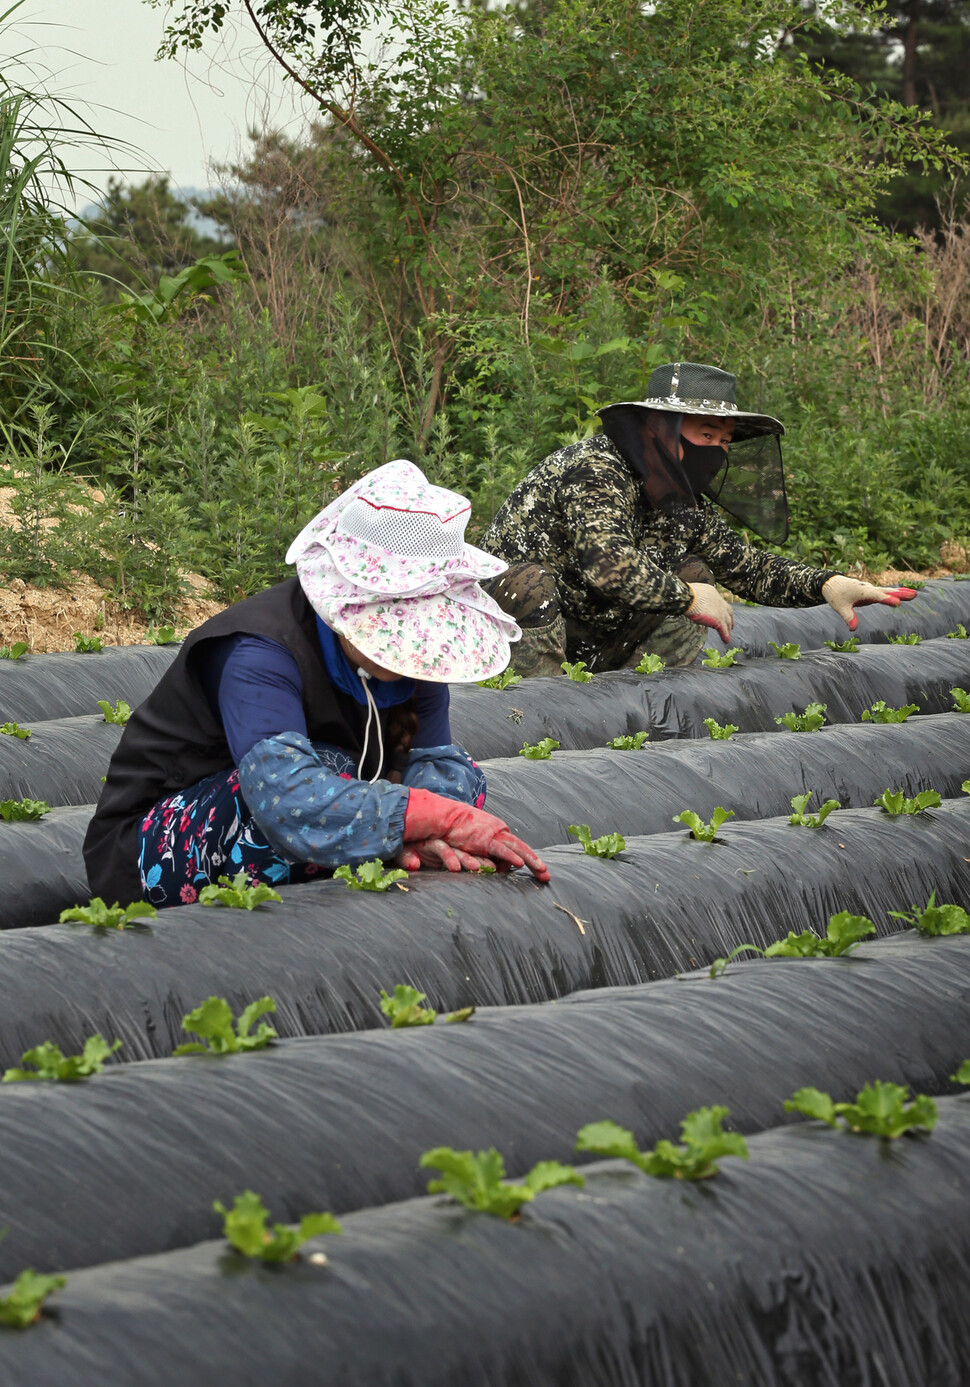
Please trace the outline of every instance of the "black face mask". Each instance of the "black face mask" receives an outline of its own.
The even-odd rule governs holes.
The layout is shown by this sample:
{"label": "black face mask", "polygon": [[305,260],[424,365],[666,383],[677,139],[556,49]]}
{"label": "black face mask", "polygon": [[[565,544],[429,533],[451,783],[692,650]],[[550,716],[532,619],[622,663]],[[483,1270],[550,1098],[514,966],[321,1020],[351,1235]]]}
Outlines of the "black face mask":
{"label": "black face mask", "polygon": [[682,465],[695,496],[705,491],[728,461],[728,452],[719,446],[711,445],[697,445],[681,435],[681,442],[683,450]]}

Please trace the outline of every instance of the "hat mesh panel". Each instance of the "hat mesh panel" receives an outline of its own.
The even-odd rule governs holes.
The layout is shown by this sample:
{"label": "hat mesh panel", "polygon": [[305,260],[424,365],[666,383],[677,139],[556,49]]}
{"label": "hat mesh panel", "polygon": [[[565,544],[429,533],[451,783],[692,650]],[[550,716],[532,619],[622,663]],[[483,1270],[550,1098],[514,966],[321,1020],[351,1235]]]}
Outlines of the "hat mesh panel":
{"label": "hat mesh panel", "polygon": [[370,545],[407,557],[438,559],[456,558],[462,556],[468,509],[446,519],[427,513],[375,506],[358,499],[346,507],[337,524],[338,532]]}

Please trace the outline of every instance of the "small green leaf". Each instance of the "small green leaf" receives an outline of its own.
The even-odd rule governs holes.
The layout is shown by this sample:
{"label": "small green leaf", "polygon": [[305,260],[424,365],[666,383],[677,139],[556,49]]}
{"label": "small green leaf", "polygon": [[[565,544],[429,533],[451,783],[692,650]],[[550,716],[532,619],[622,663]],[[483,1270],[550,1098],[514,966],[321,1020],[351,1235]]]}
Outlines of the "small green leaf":
{"label": "small green leaf", "polygon": [[276,1011],[276,1005],[272,998],[264,996],[249,1004],[235,1023],[228,1001],[217,996],[211,996],[183,1018],[181,1028],[200,1037],[206,1043],[190,1042],[176,1047],[173,1053],[177,1057],[199,1053],[217,1056],[232,1053],[260,1050],[267,1047],[278,1033],[267,1023],[262,1022],[253,1033],[252,1028],[257,1018]]}
{"label": "small green leaf", "polygon": [[839,653],[858,653],[860,646],[859,638],[854,635],[844,641],[840,642],[828,640],[823,643],[834,652]]}
{"label": "small green leaf", "polygon": [[122,1046],[119,1038],[110,1047],[99,1033],[86,1039],[81,1055],[65,1056],[57,1045],[49,1041],[23,1053],[22,1064],[32,1068],[12,1068],[5,1071],[2,1077],[3,1083],[39,1080],[57,1082],[78,1082],[102,1071],[105,1060]]}
{"label": "small green leaf", "polygon": [[101,639],[97,637],[88,637],[79,631],[73,633],[75,648],[76,653],[100,653],[103,649],[103,643]]}
{"label": "small green leaf", "polygon": [[408,873],[400,869],[393,869],[385,872],[383,861],[378,858],[358,865],[355,873],[347,864],[338,867],[333,874],[333,879],[343,881],[348,889],[385,892],[394,884],[407,879]]}
{"label": "small green leaf", "polygon": [[178,639],[175,626],[164,626],[156,627],[152,624],[148,630],[146,638],[148,643],[160,646],[176,643]]}
{"label": "small green leaf", "polygon": [[658,655],[654,653],[644,653],[634,671],[639,674],[650,674],[661,672],[665,667],[665,661]]}
{"label": "small green leaf", "polygon": [[641,750],[650,736],[647,731],[639,731],[631,735],[620,735],[607,742],[607,748],[615,750]]}
{"label": "small green leaf", "polygon": [[970,933],[970,915],[963,907],[953,904],[935,905],[935,889],[929,899],[925,908],[912,907],[912,913],[893,911],[888,912],[891,917],[900,919],[910,924],[921,934],[931,937],[942,937]]}
{"label": "small green leaf", "polygon": [[9,721],[0,725],[0,734],[12,736],[21,740],[27,740],[32,734],[31,730],[23,728],[14,721]]}
{"label": "small green leaf", "polygon": [[954,700],[955,710],[961,713],[970,713],[970,693],[961,687],[952,687],[950,692]]}
{"label": "small green leaf", "polygon": [[11,646],[0,646],[0,659],[17,660],[29,651],[29,643],[22,641],[13,643]]}
{"label": "small green leaf", "polygon": [[426,1000],[426,994],[408,985],[397,984],[392,995],[381,989],[381,1010],[391,1021],[392,1029],[434,1024],[437,1013],[432,1009],[422,1007],[420,1003]]}
{"label": "small green leaf", "polygon": [[901,645],[916,645],[922,642],[922,637],[917,631],[904,634],[896,635],[892,635],[888,637],[889,643]]}
{"label": "small green leaf", "polygon": [[588,672],[585,660],[573,663],[567,662],[562,662],[561,668],[571,681],[585,684],[591,682],[594,676]]}
{"label": "small green leaf", "polygon": [[551,759],[552,750],[560,749],[560,742],[548,737],[535,744],[524,743],[518,754],[528,759]]}
{"label": "small green leaf", "polygon": [[837,1126],[836,1107],[830,1095],[812,1087],[803,1087],[795,1092],[783,1105],[786,1111],[798,1112],[814,1120],[820,1120],[832,1127]]}
{"label": "small green leaf", "polygon": [[231,1246],[244,1256],[274,1263],[295,1260],[300,1247],[310,1239],[323,1234],[339,1234],[342,1230],[336,1219],[330,1213],[315,1213],[304,1215],[296,1229],[274,1223],[272,1232],[267,1228],[268,1211],[257,1194],[249,1189],[235,1197],[232,1208],[228,1209],[219,1201],[214,1201],[213,1208],[224,1217],[224,1233]]}
{"label": "small green leaf", "polygon": [[788,642],[783,644],[779,644],[773,641],[768,641],[769,645],[771,645],[780,659],[795,660],[800,659],[800,646],[798,643]]}
{"label": "small green leaf", "polygon": [[919,711],[918,705],[912,704],[896,709],[888,706],[884,700],[879,700],[862,713],[862,722],[869,721],[880,724],[894,724],[906,722],[910,715]]}
{"label": "small green leaf", "polygon": [[24,799],[19,801],[11,800],[0,801],[0,818],[7,822],[15,822],[36,821],[51,811],[51,806],[47,801]]}
{"label": "small green leaf", "polygon": [[98,700],[97,705],[101,710],[107,723],[123,725],[127,723],[131,715],[131,708],[126,702],[119,700],[114,706],[106,700]]}
{"label": "small green leaf", "polygon": [[516,674],[513,666],[509,665],[502,673],[478,682],[478,687],[502,690],[522,682],[522,677]]}
{"label": "small green leaf", "polygon": [[243,870],[239,872],[231,879],[227,876],[220,876],[217,884],[210,884],[202,888],[198,896],[199,903],[204,906],[222,905],[228,908],[239,908],[251,911],[264,902],[269,901],[282,902],[282,896],[266,883],[250,884],[247,873]]}
{"label": "small green leaf", "polygon": [[44,1302],[53,1292],[62,1288],[67,1283],[63,1275],[43,1275],[30,1270],[24,1270],[16,1278],[8,1295],[0,1300],[0,1326],[24,1330],[41,1319]]}
{"label": "small green leaf", "polygon": [[722,654],[712,647],[705,647],[704,652],[705,657],[700,663],[705,667],[715,669],[731,667],[737,663],[736,657],[742,652],[740,647],[732,647]]}
{"label": "small green leaf", "polygon": [[764,957],[764,950],[757,946],[749,944],[741,944],[734,949],[726,956],[717,958],[712,962],[709,972],[709,978],[715,979],[724,973],[728,965],[732,962],[743,952],[752,952]]}
{"label": "small green leaf", "polygon": [[642,1152],[637,1149],[632,1133],[609,1121],[587,1124],[577,1135],[577,1149],[629,1161],[647,1174],[658,1178],[707,1179],[718,1172],[717,1160],[727,1155],[748,1159],[747,1144],[741,1134],[723,1131],[723,1121],[728,1115],[728,1108],[715,1106],[700,1108],[686,1115],[681,1124],[682,1145],[678,1146],[666,1140],[659,1141],[651,1152]]}
{"label": "small green leaf", "polygon": [[955,1074],[951,1076],[951,1080],[962,1085],[970,1085],[970,1059],[963,1061]]}
{"label": "small green leaf", "polygon": [[123,908],[116,901],[110,908],[100,896],[91,899],[88,906],[76,906],[60,911],[59,923],[79,923],[101,928],[111,928],[124,929],[133,926],[133,922],[140,919],[154,919],[157,914],[156,908],[147,902],[134,902]]}
{"label": "small green leaf", "polygon": [[774,719],[777,725],[783,725],[791,731],[796,732],[813,732],[818,730],[824,725],[826,720],[824,714],[828,706],[817,702],[808,703],[804,713],[800,714],[792,711]]}
{"label": "small green leaf", "polygon": [[892,791],[887,788],[873,803],[891,816],[913,815],[941,805],[942,799],[939,793],[934,790],[920,791],[915,797],[907,798],[902,790]]}
{"label": "small green leaf", "polygon": [[616,832],[593,839],[588,825],[574,825],[568,826],[568,832],[577,838],[583,847],[585,853],[596,857],[613,858],[626,848],[626,842],[624,837]]}
{"label": "small green leaf", "polygon": [[586,1179],[571,1167],[552,1161],[540,1162],[517,1184],[505,1183],[505,1164],[500,1154],[495,1148],[475,1154],[469,1150],[458,1151],[448,1147],[438,1147],[424,1153],[419,1160],[420,1167],[440,1170],[442,1178],[431,1180],[428,1185],[429,1193],[444,1193],[468,1209],[507,1219],[515,1218],[524,1203],[530,1202],[543,1191],[565,1183],[583,1185]]}
{"label": "small green leaf", "polygon": [[953,631],[947,633],[946,638],[949,639],[968,639],[968,633],[964,624],[958,623],[957,628]]}
{"label": "small green leaf", "polygon": [[645,1159],[637,1147],[632,1132],[609,1120],[604,1120],[584,1125],[577,1134],[576,1150],[600,1155],[613,1159],[626,1159],[645,1171]]}
{"label": "small green leaf", "polygon": [[717,806],[709,823],[705,823],[694,811],[686,810],[673,817],[673,822],[679,822],[684,824],[690,829],[692,838],[698,841],[709,842],[715,841],[717,831],[723,823],[734,816],[734,812]]}
{"label": "small green leaf", "polygon": [[714,718],[704,718],[704,725],[708,730],[710,738],[714,740],[728,740],[739,730],[737,726],[729,723],[724,725],[718,724]]}

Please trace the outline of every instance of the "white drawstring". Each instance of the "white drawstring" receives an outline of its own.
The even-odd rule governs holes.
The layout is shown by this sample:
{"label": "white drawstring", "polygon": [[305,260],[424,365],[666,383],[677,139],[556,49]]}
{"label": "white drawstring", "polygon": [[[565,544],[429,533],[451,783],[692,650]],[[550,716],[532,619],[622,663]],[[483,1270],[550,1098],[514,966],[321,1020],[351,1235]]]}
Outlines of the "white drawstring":
{"label": "white drawstring", "polygon": [[370,690],[368,681],[372,677],[361,667],[357,667],[357,674],[361,678],[368,706],[368,714],[363,749],[358,769],[357,780],[363,779],[362,770],[367,757],[372,715],[376,722],[379,755],[377,769],[374,775],[369,778],[369,783],[374,784],[379,777],[383,766],[384,752],[380,719],[376,704]]}

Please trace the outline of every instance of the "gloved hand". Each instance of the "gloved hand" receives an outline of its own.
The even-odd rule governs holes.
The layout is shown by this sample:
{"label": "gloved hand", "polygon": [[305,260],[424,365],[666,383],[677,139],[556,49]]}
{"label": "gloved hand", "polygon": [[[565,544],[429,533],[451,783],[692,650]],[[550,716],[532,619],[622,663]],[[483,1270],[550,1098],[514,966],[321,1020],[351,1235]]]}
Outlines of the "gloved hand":
{"label": "gloved hand", "polygon": [[689,619],[717,630],[723,642],[727,645],[734,622],[731,606],[720,594],[714,584],[700,583],[687,584],[693,595],[693,602],[685,614]]}
{"label": "gloved hand", "polygon": [[428,839],[407,844],[393,859],[394,865],[412,873],[423,868],[448,870],[452,872],[469,871],[475,872],[497,866],[490,859],[477,857],[452,847],[442,839]]}
{"label": "gloved hand", "polygon": [[[501,868],[527,866],[541,883],[551,879],[547,866],[529,846],[514,835],[502,820],[481,810],[419,788],[410,788],[404,823],[404,843],[420,845],[413,850],[420,855],[420,849],[437,852],[439,840],[454,851],[459,864],[461,853],[473,858],[490,860]],[[429,839],[436,845],[429,849]],[[460,870],[452,865],[448,870]]]}
{"label": "gloved hand", "polygon": [[885,588],[841,575],[835,575],[822,586],[822,597],[845,621],[850,631],[856,631],[859,620],[852,608],[877,603],[898,607],[902,601],[909,601],[917,595],[917,590],[908,587]]}

